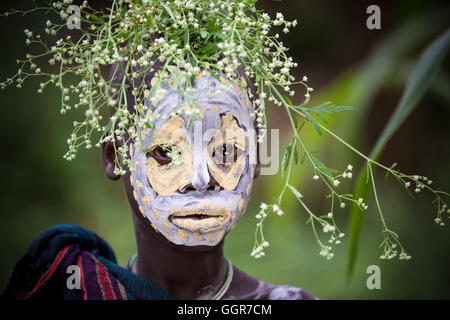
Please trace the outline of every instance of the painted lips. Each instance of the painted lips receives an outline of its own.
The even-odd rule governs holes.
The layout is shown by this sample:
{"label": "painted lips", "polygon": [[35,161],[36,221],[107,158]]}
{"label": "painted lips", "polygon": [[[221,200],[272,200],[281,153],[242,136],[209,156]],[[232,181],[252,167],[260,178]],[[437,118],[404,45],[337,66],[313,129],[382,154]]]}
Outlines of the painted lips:
{"label": "painted lips", "polygon": [[225,225],[229,218],[231,213],[229,209],[225,207],[212,204],[203,204],[195,207],[191,207],[175,209],[170,209],[169,221],[179,227],[188,231],[204,233],[213,231]]}

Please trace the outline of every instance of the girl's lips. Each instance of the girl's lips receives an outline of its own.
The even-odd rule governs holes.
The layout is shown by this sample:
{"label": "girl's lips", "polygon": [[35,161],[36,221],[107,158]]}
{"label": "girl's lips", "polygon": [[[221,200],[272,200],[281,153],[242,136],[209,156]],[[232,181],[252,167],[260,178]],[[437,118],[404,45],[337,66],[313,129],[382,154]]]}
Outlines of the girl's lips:
{"label": "girl's lips", "polygon": [[231,212],[228,208],[212,204],[202,204],[198,206],[170,210],[169,221],[173,224],[188,231],[204,233],[213,231],[225,225],[230,216]]}

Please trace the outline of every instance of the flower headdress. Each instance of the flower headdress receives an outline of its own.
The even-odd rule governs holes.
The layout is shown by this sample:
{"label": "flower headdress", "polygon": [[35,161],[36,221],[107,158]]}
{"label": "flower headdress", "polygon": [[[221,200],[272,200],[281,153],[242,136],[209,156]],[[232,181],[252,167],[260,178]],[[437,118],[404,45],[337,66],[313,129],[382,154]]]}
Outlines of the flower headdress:
{"label": "flower headdress", "polygon": [[[64,156],[65,160],[73,160],[81,147],[90,148],[108,141],[112,141],[117,156],[115,173],[124,175],[130,163],[127,142],[138,140],[137,132],[142,128],[154,128],[154,123],[161,115],[148,113],[145,102],[148,98],[153,105],[157,104],[161,83],[167,82],[183,94],[190,94],[195,76],[204,71],[220,79],[224,76],[242,86],[242,72],[254,85],[256,92],[247,92],[255,105],[254,115],[258,129],[258,143],[262,142],[266,132],[266,108],[270,103],[286,111],[293,131],[293,136],[284,154],[282,165],[285,182],[280,194],[271,205],[262,203],[257,218],[254,246],[251,255],[258,258],[264,255],[264,248],[268,246],[263,233],[263,223],[269,213],[283,214],[281,203],[286,190],[291,191],[308,214],[322,256],[332,259],[331,245],[325,245],[316,232],[317,225],[330,235],[329,243],[339,244],[344,235],[335,223],[334,216],[335,207],[345,207],[347,203],[367,211],[366,200],[357,196],[339,193],[337,189],[341,180],[352,178],[354,168],[350,165],[341,173],[329,168],[305,147],[299,133],[305,123],[312,123],[320,134],[323,130],[367,160],[367,179],[372,186],[383,227],[382,258],[410,259],[396,234],[388,228],[384,220],[378,199],[373,171],[376,166],[384,169],[408,189],[413,184],[416,193],[426,189],[434,194],[438,203],[436,222],[442,225],[443,214],[450,213],[442,196],[450,194],[431,188],[431,181],[425,177],[405,174],[390,167],[385,166],[359,152],[315,119],[353,108],[325,103],[317,107],[308,107],[312,88],[308,86],[306,76],[297,81],[290,71],[298,65],[287,54],[287,50],[274,29],[287,33],[297,25],[297,21],[286,21],[280,12],[274,18],[254,7],[257,0],[230,1],[225,0],[111,0],[111,7],[104,11],[93,9],[86,0],[79,6],[75,6],[72,0],[55,1],[47,0],[45,5],[26,11],[14,10],[2,16],[17,13],[25,14],[39,10],[59,16],[58,23],[53,19],[46,22],[45,34],[60,38],[48,46],[47,35],[39,35],[25,29],[26,44],[41,47],[39,55],[27,54],[24,60],[17,60],[19,67],[17,74],[0,85],[2,89],[14,83],[18,88],[30,77],[41,77],[39,94],[49,85],[54,85],[61,90],[61,115],[73,110],[80,113],[84,119],[73,123],[73,132],[67,140],[68,150]],[[313,179],[322,181],[330,191],[331,209],[327,215],[317,215],[306,205],[300,192],[289,183],[293,164],[298,159],[298,149],[304,152],[304,159],[312,163]],[[194,104],[188,107],[184,105],[174,106],[173,112],[196,116],[199,111]],[[297,86],[302,87],[303,103],[295,106],[288,97],[295,95]],[[116,64],[110,79],[102,77],[101,66]],[[76,34],[60,36],[65,28],[77,29]],[[149,84],[145,77],[150,73],[154,74]],[[129,111],[130,99],[134,110]],[[110,107],[114,109],[113,116],[109,112]],[[119,83],[116,72],[121,74]],[[41,63],[44,56],[48,61]]]}

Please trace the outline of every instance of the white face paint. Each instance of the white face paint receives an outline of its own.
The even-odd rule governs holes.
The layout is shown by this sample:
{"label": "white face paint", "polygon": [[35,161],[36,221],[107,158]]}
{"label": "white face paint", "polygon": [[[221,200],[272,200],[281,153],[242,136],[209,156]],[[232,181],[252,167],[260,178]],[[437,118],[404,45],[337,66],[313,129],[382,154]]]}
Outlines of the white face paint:
{"label": "white face paint", "polygon": [[[170,241],[176,244],[189,246],[206,245],[215,245],[220,242],[225,234],[235,225],[247,206],[256,164],[256,142],[254,128],[253,106],[249,101],[246,90],[224,79],[221,82],[212,76],[202,76],[195,79],[194,92],[191,96],[197,103],[201,112],[201,117],[188,115],[189,106],[178,92],[172,90],[167,83],[161,84],[161,88],[148,100],[149,112],[155,116],[155,130],[146,129],[138,134],[142,139],[132,147],[131,161],[134,169],[131,175],[131,183],[134,189],[134,194],[142,214],[149,219],[153,227]],[[185,111],[178,116],[173,113],[175,105],[186,105]],[[151,108],[150,100],[157,108]]]}

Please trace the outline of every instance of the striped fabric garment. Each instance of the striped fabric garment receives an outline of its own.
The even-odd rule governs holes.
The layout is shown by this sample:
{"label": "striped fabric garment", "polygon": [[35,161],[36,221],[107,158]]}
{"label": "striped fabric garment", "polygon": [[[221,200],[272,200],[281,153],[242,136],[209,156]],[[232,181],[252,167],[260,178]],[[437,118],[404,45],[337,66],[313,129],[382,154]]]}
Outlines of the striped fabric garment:
{"label": "striped fabric garment", "polygon": [[[173,299],[165,290],[116,264],[116,258],[109,245],[94,233],[79,226],[68,224],[53,226],[41,234],[32,242],[27,252],[15,266],[6,288],[1,297],[7,299],[31,299],[38,300],[51,299],[76,300],[80,299],[87,300],[138,300]],[[68,279],[72,274],[70,270],[75,270],[80,277],[79,288],[68,285]]]}

